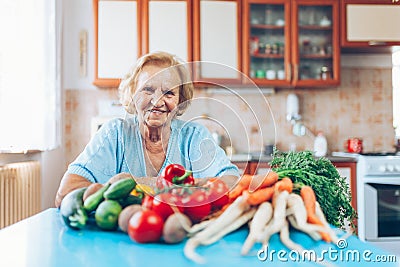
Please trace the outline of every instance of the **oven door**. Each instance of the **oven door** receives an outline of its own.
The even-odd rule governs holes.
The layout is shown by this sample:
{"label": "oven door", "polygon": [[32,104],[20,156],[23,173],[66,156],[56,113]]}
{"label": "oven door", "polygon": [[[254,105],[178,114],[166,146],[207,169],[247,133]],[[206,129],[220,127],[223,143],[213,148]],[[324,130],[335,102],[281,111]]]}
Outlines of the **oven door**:
{"label": "oven door", "polygon": [[365,239],[369,241],[379,241],[400,240],[400,185],[397,183],[393,184],[383,183],[364,183],[365,195]]}

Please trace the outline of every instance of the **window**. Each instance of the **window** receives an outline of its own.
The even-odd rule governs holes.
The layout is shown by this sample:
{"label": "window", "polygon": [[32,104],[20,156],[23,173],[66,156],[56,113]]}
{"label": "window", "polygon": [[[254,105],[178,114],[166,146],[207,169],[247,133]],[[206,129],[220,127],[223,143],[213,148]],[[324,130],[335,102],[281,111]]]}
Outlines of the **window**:
{"label": "window", "polygon": [[49,150],[57,147],[60,142],[60,88],[57,55],[59,51],[57,44],[58,25],[56,18],[56,1],[36,0],[1,0],[0,5],[0,124],[0,151],[7,151],[16,152],[30,150]]}
{"label": "window", "polygon": [[396,137],[400,137],[400,50],[398,51],[393,53],[392,58],[393,67],[392,71],[393,91],[393,125],[396,130]]}

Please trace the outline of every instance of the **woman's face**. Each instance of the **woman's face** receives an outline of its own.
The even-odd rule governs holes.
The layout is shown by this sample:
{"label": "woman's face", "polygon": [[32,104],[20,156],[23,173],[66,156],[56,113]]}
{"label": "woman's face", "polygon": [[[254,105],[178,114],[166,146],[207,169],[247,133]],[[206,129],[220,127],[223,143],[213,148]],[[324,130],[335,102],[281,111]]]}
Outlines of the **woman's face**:
{"label": "woman's face", "polygon": [[173,67],[163,67],[152,65],[146,65],[139,74],[137,80],[137,86],[134,98],[135,105],[139,121],[150,127],[162,127],[168,120],[169,115],[175,113],[179,103],[179,90],[181,81],[179,75]]}

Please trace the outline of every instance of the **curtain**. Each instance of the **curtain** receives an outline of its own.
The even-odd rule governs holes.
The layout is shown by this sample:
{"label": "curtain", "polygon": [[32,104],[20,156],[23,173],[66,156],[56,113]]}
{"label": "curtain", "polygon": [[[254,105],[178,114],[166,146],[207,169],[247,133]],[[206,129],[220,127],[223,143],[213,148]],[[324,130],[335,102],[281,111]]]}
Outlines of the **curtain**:
{"label": "curtain", "polygon": [[0,151],[17,152],[32,150],[50,150],[59,146],[61,137],[60,130],[60,117],[61,112],[60,99],[59,57],[60,53],[58,44],[60,24],[61,20],[57,20],[56,15],[57,1],[41,0],[0,0]]}

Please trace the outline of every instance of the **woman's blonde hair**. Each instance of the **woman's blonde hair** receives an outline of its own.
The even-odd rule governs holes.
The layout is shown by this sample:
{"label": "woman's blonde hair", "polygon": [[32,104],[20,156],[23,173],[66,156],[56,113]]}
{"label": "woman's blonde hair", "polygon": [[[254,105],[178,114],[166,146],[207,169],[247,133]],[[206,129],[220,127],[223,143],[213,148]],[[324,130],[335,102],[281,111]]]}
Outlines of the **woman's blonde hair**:
{"label": "woman's blonde hair", "polygon": [[178,110],[176,113],[177,116],[182,115],[189,105],[193,95],[194,87],[192,82],[190,73],[184,62],[176,56],[166,52],[153,52],[140,57],[122,81],[121,81],[118,89],[120,101],[128,113],[134,114],[136,111],[133,101],[133,95],[135,94],[137,83],[137,79],[140,73],[146,65],[152,65],[166,67],[173,67],[177,71],[181,81],[179,88],[179,101]]}

